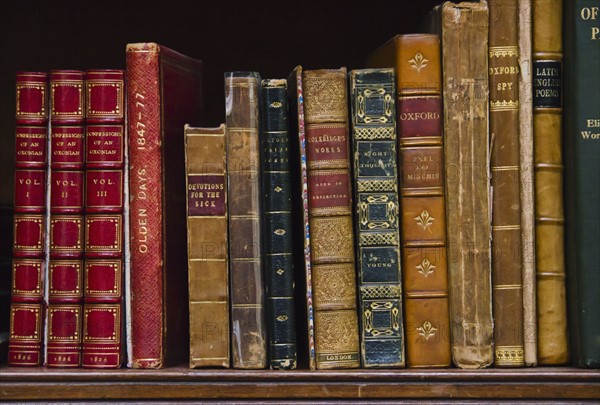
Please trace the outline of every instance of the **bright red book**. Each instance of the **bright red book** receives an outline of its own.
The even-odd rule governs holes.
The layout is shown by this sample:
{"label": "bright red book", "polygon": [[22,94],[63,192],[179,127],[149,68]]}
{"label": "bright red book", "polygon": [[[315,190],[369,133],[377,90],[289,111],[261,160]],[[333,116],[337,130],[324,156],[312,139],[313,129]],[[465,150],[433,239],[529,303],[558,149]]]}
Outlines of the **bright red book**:
{"label": "bright red book", "polygon": [[128,96],[128,123],[130,190],[131,308],[131,366],[138,368],[159,368],[175,362],[185,362],[188,356],[189,334],[187,279],[185,167],[184,160],[184,123],[199,127],[201,112],[201,62],[154,43],[128,44],[126,49]]}
{"label": "bright red book", "polygon": [[85,189],[84,166],[84,156],[85,72],[71,70],[55,70],[50,73],[50,109],[51,131],[50,154],[50,258],[48,274],[49,285],[48,304],[47,346],[46,363],[48,367],[77,367],[81,364],[83,276],[84,264],[84,193]]}
{"label": "bright red book", "polygon": [[86,212],[85,224],[85,255],[82,366],[90,368],[118,368],[122,365],[123,285],[123,265],[124,243],[123,237],[124,189],[124,108],[125,74],[123,70],[99,70],[86,71],[86,186],[85,208]]}
{"label": "bright red book", "polygon": [[47,176],[48,110],[47,102],[48,98],[47,74],[40,72],[17,72],[16,77],[16,130],[14,208],[14,229],[10,321],[8,364],[15,366],[36,366],[42,363],[42,347],[44,314],[45,232]]}

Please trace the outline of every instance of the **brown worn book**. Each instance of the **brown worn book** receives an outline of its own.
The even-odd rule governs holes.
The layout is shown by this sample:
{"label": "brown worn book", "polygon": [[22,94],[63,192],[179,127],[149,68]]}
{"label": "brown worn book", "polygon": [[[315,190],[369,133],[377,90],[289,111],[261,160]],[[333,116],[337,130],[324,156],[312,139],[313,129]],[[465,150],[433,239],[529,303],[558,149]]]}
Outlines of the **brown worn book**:
{"label": "brown worn book", "polygon": [[492,269],[494,332],[494,361],[496,366],[524,366],[523,319],[523,290],[521,256],[521,232],[519,132],[519,91],[518,84],[519,70],[518,47],[518,0],[490,0],[489,37],[490,138],[491,160],[492,208]]}
{"label": "brown worn book", "polygon": [[249,369],[264,368],[268,365],[266,323],[264,301],[264,291],[261,234],[261,218],[259,120],[259,91],[261,80],[256,72],[227,72],[225,76],[225,86],[227,137],[227,156],[229,227],[230,280],[231,314],[231,339],[233,367]]}
{"label": "brown worn book", "polygon": [[438,35],[427,34],[397,35],[374,53],[371,63],[381,66],[395,66],[397,70],[398,103],[397,108],[400,160],[402,164],[401,198],[403,277],[404,286],[407,362],[410,367],[440,367],[449,366],[451,362],[446,243],[446,216],[445,209],[442,106],[440,89],[441,81],[440,42]]}
{"label": "brown worn book", "polygon": [[185,125],[185,136],[186,187],[187,193],[187,238],[189,294],[190,348],[189,364],[191,368],[200,367],[229,367],[230,362],[229,339],[229,315],[227,197],[225,140],[225,125],[215,128],[198,128]]}
{"label": "brown worn book", "polygon": [[359,341],[356,296],[356,283],[350,174],[348,112],[346,78],[346,68],[335,70],[303,71],[304,107],[306,128],[309,208],[312,263],[312,280],[315,315],[315,333],[316,367],[321,369],[342,368],[354,368],[359,366]]}
{"label": "brown worn book", "polygon": [[493,361],[493,326],[491,300],[491,229],[488,130],[488,9],[486,3],[458,3],[447,2],[435,9],[433,16],[435,27],[442,33],[442,45],[444,120],[444,146],[446,199],[448,250],[448,269],[450,280],[450,313],[453,363],[462,368],[479,368],[489,366]]}
{"label": "brown worn book", "polygon": [[562,96],[561,92],[562,68],[562,0],[533,0],[533,117],[535,174],[537,289],[538,354],[538,362],[543,365],[565,364],[568,358],[564,241],[563,175],[562,140]]}

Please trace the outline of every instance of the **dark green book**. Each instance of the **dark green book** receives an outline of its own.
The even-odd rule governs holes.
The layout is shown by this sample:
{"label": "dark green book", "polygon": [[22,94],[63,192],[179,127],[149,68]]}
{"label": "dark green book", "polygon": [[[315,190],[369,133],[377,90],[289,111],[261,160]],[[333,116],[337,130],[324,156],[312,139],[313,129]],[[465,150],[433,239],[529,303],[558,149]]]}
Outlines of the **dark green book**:
{"label": "dark green book", "polygon": [[600,14],[598,0],[565,0],[565,98],[564,102],[565,116],[564,130],[566,185],[565,196],[567,220],[566,224],[567,238],[567,265],[572,357],[574,363],[582,367],[600,368],[600,297],[598,290],[600,283]]}

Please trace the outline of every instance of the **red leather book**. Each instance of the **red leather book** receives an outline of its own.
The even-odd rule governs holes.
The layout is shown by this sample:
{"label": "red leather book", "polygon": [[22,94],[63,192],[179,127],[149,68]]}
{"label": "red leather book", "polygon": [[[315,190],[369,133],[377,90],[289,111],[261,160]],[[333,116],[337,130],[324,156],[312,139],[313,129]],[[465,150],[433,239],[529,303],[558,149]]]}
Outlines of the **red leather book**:
{"label": "red leather book", "polygon": [[120,368],[122,361],[123,287],[123,258],[124,248],[123,233],[124,185],[124,110],[125,72],[121,70],[88,70],[86,74],[86,194],[85,203],[86,217],[84,291],[82,366],[93,368]]}
{"label": "red leather book", "polygon": [[127,67],[128,139],[130,186],[131,312],[131,366],[138,368],[160,368],[168,364],[187,361],[189,345],[186,237],[186,206],[183,124],[198,126],[201,113],[201,62],[154,43],[127,44],[126,55]]}
{"label": "red leather book", "polygon": [[48,320],[46,364],[50,367],[78,367],[81,363],[81,336],[83,287],[84,217],[84,123],[85,111],[84,72],[72,70],[58,70],[50,72],[50,109],[51,131],[50,156],[50,258],[48,274],[49,283],[48,302]]}
{"label": "red leather book", "polygon": [[47,101],[48,93],[47,74],[40,72],[17,72],[16,77],[16,137],[15,160],[14,227],[10,322],[8,364],[16,366],[38,366],[42,361],[41,351],[43,334],[44,303],[45,247],[45,226],[47,175],[48,112]]}

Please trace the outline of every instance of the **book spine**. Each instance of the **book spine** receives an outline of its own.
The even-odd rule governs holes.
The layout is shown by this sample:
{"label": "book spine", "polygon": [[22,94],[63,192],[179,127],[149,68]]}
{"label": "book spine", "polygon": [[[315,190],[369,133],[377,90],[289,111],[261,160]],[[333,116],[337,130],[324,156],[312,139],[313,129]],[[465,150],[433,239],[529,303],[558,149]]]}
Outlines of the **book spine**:
{"label": "book spine", "polygon": [[262,80],[261,105],[262,128],[261,133],[261,168],[263,192],[264,220],[263,224],[265,272],[267,301],[269,348],[269,361],[271,369],[295,369],[297,361],[296,350],[296,320],[294,304],[294,270],[290,157],[290,142],[288,121],[287,83],[285,79]]}
{"label": "book spine", "polygon": [[267,347],[267,336],[265,318],[261,226],[261,200],[259,126],[259,101],[260,77],[255,72],[227,72],[225,76],[226,119],[227,131],[227,158],[228,192],[231,197],[229,201],[229,234],[231,301],[231,336],[233,367],[237,368],[256,369],[265,368],[268,362]]}
{"label": "book spine", "polygon": [[14,227],[13,252],[8,364],[14,366],[39,366],[42,362],[43,322],[45,313],[44,296],[45,285],[46,253],[46,224],[48,141],[48,93],[47,74],[40,72],[18,72],[16,76],[16,125]]}
{"label": "book spine", "polygon": [[537,366],[537,352],[536,289],[535,230],[534,170],[533,147],[533,106],[531,94],[532,78],[532,0],[518,0],[519,14],[518,28],[519,32],[518,44],[519,60],[519,130],[520,152],[520,178],[521,218],[521,250],[523,281],[524,355],[524,361],[527,366]]}
{"label": "book spine", "polygon": [[121,350],[123,310],[123,260],[124,154],[124,112],[125,72],[120,70],[91,70],[86,72],[86,148],[85,173],[86,183],[85,254],[82,366],[92,368],[119,368],[122,362]]}
{"label": "book spine", "polygon": [[443,132],[441,89],[440,39],[437,35],[399,35],[396,40],[398,99],[397,105],[400,160],[402,165],[401,178],[401,208],[403,275],[405,301],[407,362],[410,367],[445,367],[451,364],[449,307],[448,294],[446,219],[444,181]]}
{"label": "book spine", "polygon": [[600,113],[600,78],[597,72],[600,71],[600,13],[598,0],[576,0],[572,2],[565,2],[565,83],[569,84],[565,89],[565,141],[567,238],[567,264],[571,342],[573,362],[580,367],[600,368],[600,304],[596,288],[600,283],[600,218],[599,210],[600,204]]}
{"label": "book spine", "polygon": [[524,365],[523,309],[523,290],[521,253],[521,223],[519,133],[519,104],[518,11],[518,0],[490,0],[489,37],[489,67],[490,111],[489,115],[491,162],[492,208],[492,270],[494,329],[494,365],[499,366],[507,366],[516,367]]}
{"label": "book spine", "polygon": [[130,185],[130,226],[131,274],[130,279],[132,295],[131,302],[131,312],[132,326],[131,333],[132,357],[129,361],[134,368],[161,368],[164,362],[163,276],[162,262],[163,258],[163,219],[161,127],[161,98],[158,46],[128,46],[126,54],[127,114]]}
{"label": "book spine", "polygon": [[59,70],[50,72],[50,117],[51,123],[50,170],[50,258],[48,274],[49,289],[48,298],[47,367],[77,367],[81,365],[81,331],[82,319],[84,236],[84,159],[85,73],[80,71]]}
{"label": "book spine", "polygon": [[358,320],[356,302],[356,283],[350,171],[346,68],[335,70],[316,70],[303,72],[303,83],[306,132],[306,149],[308,173],[308,192],[311,240],[312,282],[314,296],[316,367],[320,369],[345,368],[355,368],[360,365]]}
{"label": "book spine", "polygon": [[491,229],[488,133],[488,54],[487,49],[488,27],[488,9],[486,3],[457,3],[445,2],[441,9],[444,115],[444,150],[447,223],[449,290],[453,363],[462,368],[479,368],[489,366],[493,361],[493,329],[491,285]]}
{"label": "book spine", "polygon": [[562,129],[562,0],[533,0],[533,84],[532,88],[535,174],[536,236],[536,254],[538,345],[538,360],[541,365],[554,365],[566,363],[568,359],[564,240]]}
{"label": "book spine", "polygon": [[393,69],[366,69],[350,71],[350,89],[355,202],[354,217],[357,229],[356,238],[358,265],[359,317],[361,326],[361,358],[364,367],[404,367],[404,346],[400,253],[398,183],[397,173],[396,144],[395,77]]}
{"label": "book spine", "polygon": [[228,252],[226,150],[225,125],[215,128],[196,128],[185,125],[185,149],[187,204],[187,236],[189,295],[190,351],[189,362],[190,368],[203,367],[219,367],[230,368],[230,340]]}

